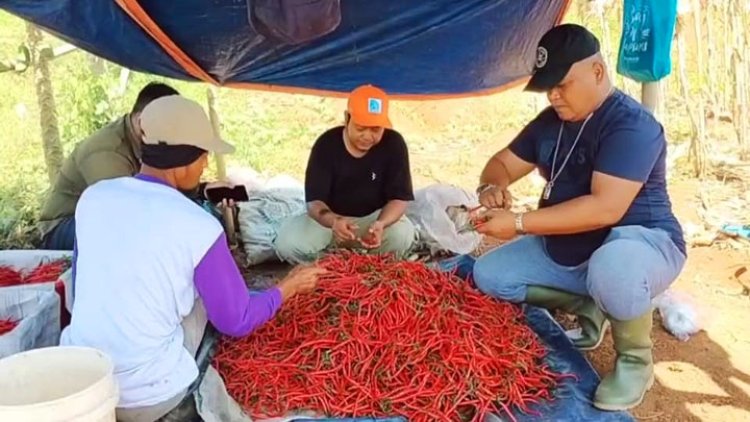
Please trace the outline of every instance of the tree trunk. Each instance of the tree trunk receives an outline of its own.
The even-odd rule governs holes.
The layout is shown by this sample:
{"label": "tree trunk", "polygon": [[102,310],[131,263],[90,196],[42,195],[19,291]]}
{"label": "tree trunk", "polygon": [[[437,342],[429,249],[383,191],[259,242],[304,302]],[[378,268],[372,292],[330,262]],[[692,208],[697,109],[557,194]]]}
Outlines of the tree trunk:
{"label": "tree trunk", "polygon": [[747,97],[748,72],[746,55],[747,53],[745,41],[745,30],[743,24],[744,2],[740,0],[733,0],[732,23],[733,42],[730,44],[732,52],[732,66],[734,78],[734,95],[733,120],[737,136],[737,140],[741,149],[741,156],[744,158],[750,158],[750,135],[749,131]]}
{"label": "tree trunk", "polygon": [[606,4],[601,4],[597,9],[597,13],[599,18],[602,29],[603,40],[602,45],[602,52],[605,58],[610,57],[611,49],[610,30],[610,26],[608,22],[607,15],[607,8]]}
{"label": "tree trunk", "polygon": [[[624,14],[623,12],[624,6],[622,1],[613,1],[612,4],[612,12],[613,16],[616,16],[619,23],[619,27],[618,28],[621,37],[622,31],[622,25],[624,21]],[[624,90],[625,84],[625,78],[615,70],[615,78],[617,86]],[[616,68],[619,52],[619,48],[621,40],[618,37],[618,41],[615,48],[617,49],[612,64],[613,69],[617,69]]]}
{"label": "tree trunk", "polygon": [[704,59],[703,42],[701,26],[702,24],[702,12],[700,2],[700,0],[693,0],[693,29],[696,45],[697,54],[698,86],[700,87],[704,86],[705,80],[705,72]]}
{"label": "tree trunk", "polygon": [[678,59],[678,70],[680,81],[680,86],[683,100],[690,118],[692,131],[689,152],[689,158],[693,166],[693,172],[695,177],[704,178],[706,171],[705,124],[704,110],[698,109],[692,104],[689,83],[686,73],[686,68],[685,33],[682,20],[678,17],[676,32]]}
{"label": "tree trunk", "polygon": [[744,76],[744,83],[745,89],[742,103],[743,121],[744,128],[743,132],[745,147],[743,158],[750,161],[750,106],[747,105],[750,100],[750,62],[747,55],[750,48],[750,34],[747,28],[750,24],[750,3],[746,3],[744,9],[741,8],[741,15],[743,19],[743,23],[742,28],[746,28],[741,33],[744,45],[743,52],[743,61],[744,69],[741,71]]}
{"label": "tree trunk", "polygon": [[709,100],[713,108],[716,119],[721,112],[718,95],[719,95],[719,85],[717,79],[717,68],[720,64],[716,61],[717,57],[714,32],[716,28],[713,21],[713,16],[712,12],[716,7],[708,3],[706,7],[704,16],[706,28],[706,38],[708,62],[707,70],[708,84],[708,92]]}
{"label": "tree trunk", "polygon": [[49,65],[52,54],[51,48],[39,46],[43,38],[42,32],[31,23],[27,23],[27,32],[29,47],[31,54],[31,60],[34,70],[35,85],[40,115],[40,123],[43,145],[43,149],[48,176],[50,183],[54,183],[63,160],[63,155],[58,126],[55,103],[50,74]]}
{"label": "tree trunk", "polygon": [[750,140],[747,139],[747,101],[745,97],[746,92],[745,88],[746,78],[745,71],[744,30],[742,23],[743,6],[740,0],[733,0],[731,3],[731,22],[732,42],[726,46],[730,52],[731,50],[734,99],[732,107],[734,128],[737,135],[737,141],[742,151],[742,156],[748,156],[750,153]]}
{"label": "tree trunk", "polygon": [[732,39],[733,39],[731,26],[731,0],[727,0],[720,3],[724,5],[724,17],[723,21],[724,33],[724,54],[723,61],[724,66],[722,90],[723,98],[723,106],[724,110],[732,110],[732,103],[731,99],[732,95],[732,75]]}

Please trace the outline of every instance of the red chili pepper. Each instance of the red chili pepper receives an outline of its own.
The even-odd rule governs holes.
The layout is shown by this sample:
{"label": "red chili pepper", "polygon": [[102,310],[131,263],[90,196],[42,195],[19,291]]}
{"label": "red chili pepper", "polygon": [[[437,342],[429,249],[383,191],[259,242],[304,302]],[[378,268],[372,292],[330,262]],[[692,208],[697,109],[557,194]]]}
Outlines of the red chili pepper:
{"label": "red chili pepper", "polygon": [[70,266],[70,261],[66,259],[62,259],[45,264],[39,265],[23,278],[23,283],[39,283],[56,281]]}
{"label": "red chili pepper", "polygon": [[555,374],[541,361],[547,352],[527,324],[520,307],[488,298],[455,276],[434,271],[419,263],[394,261],[391,257],[342,253],[324,257],[317,263],[329,271],[314,293],[295,297],[284,306],[275,319],[244,339],[224,339],[217,350],[216,363],[230,393],[252,417],[277,417],[296,409],[318,410],[335,417],[371,416],[378,417],[400,415],[411,421],[460,420],[480,420],[489,412],[506,414],[513,420],[512,409],[527,411],[529,406],[551,397],[556,383],[567,375]]}
{"label": "red chili pepper", "polygon": [[0,287],[6,287],[21,284],[22,282],[22,277],[20,273],[14,269],[8,266],[0,266]]}
{"label": "red chili pepper", "polygon": [[11,331],[18,325],[18,321],[16,321],[9,319],[0,319],[0,336],[1,336]]}

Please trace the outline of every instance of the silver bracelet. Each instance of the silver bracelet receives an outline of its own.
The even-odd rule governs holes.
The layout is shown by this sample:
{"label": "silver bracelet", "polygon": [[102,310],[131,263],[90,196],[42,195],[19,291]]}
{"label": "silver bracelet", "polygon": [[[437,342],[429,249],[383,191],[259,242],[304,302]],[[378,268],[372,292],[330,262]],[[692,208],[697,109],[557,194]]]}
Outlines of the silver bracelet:
{"label": "silver bracelet", "polygon": [[516,213],[515,216],[515,229],[517,234],[521,235],[526,234],[523,223],[523,217],[524,213]]}
{"label": "silver bracelet", "polygon": [[483,183],[485,184],[481,184],[476,190],[476,194],[479,195],[492,188],[497,187],[497,186],[493,184]]}

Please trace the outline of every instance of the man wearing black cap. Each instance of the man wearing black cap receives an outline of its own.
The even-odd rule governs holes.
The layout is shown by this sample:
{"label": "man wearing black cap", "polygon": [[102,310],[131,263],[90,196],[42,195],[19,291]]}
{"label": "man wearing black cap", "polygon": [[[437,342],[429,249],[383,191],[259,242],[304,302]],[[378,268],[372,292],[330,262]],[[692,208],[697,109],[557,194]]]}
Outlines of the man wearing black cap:
{"label": "man wearing black cap", "polygon": [[[645,108],[612,85],[595,36],[581,26],[567,24],[555,27],[543,36],[538,46],[533,74],[526,90],[546,93],[551,105],[526,126],[510,145],[491,157],[482,173],[478,190],[481,204],[490,209],[483,215],[489,220],[477,229],[481,233],[503,239],[521,237],[482,256],[474,266],[474,277],[479,288],[489,295],[514,302],[524,302],[550,309],[560,309],[578,316],[582,334],[573,340],[579,349],[590,350],[599,345],[607,328],[611,325],[617,357],[614,371],[604,377],[595,394],[594,405],[604,410],[624,410],[638,405],[653,382],[651,299],[668,288],[682,270],[686,257],[686,250],[680,225],[673,214],[666,186],[666,142],[663,128]],[[511,213],[508,187],[535,169],[547,180],[537,210],[526,213]]]}

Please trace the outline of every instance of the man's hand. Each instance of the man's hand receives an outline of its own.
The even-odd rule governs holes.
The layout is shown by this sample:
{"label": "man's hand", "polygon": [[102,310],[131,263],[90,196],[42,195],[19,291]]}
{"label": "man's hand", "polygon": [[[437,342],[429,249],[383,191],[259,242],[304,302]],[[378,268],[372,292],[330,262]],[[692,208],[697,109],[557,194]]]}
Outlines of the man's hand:
{"label": "man's hand", "polygon": [[507,210],[511,208],[512,204],[512,196],[508,190],[499,186],[489,186],[480,193],[479,198],[480,204],[486,208],[491,209],[503,209]]}
{"label": "man's hand", "polygon": [[314,290],[320,277],[325,275],[328,271],[322,268],[310,265],[295,267],[283,280],[279,282],[278,287],[282,294],[282,299],[285,301],[297,294],[310,292]]}
{"label": "man's hand", "polygon": [[518,180],[532,172],[537,166],[533,163],[527,162],[516,155],[507,147],[494,155],[487,163],[480,176],[480,183],[490,184],[492,187],[488,188],[483,192],[478,192],[480,202],[485,208],[492,209],[510,209],[512,202],[511,196],[507,189],[511,185]]}
{"label": "man's hand", "polygon": [[358,226],[349,219],[344,217],[339,217],[334,220],[332,228],[333,233],[336,243],[343,243],[357,240],[356,239],[356,231],[358,230]]}
{"label": "man's hand", "polygon": [[513,213],[506,210],[495,209],[489,210],[479,215],[475,222],[476,229],[478,233],[496,238],[500,240],[510,240],[516,236],[515,217]]}
{"label": "man's hand", "polygon": [[382,241],[384,230],[384,222],[377,220],[369,227],[367,235],[366,235],[360,239],[360,243],[365,247],[369,249],[373,249],[377,248],[382,245]]}

